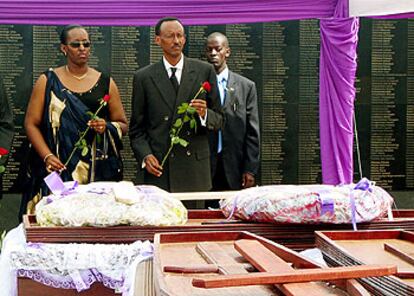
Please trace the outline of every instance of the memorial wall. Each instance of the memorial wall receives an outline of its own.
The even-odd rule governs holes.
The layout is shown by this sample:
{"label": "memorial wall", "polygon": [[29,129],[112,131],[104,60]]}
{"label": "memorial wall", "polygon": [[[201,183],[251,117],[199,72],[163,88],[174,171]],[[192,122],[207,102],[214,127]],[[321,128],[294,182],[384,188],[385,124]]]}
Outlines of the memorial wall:
{"label": "memorial wall", "polygon": [[[319,24],[317,20],[304,20],[269,23],[202,26],[190,26],[186,28],[187,42],[185,53],[191,57],[204,59],[204,39],[210,33],[217,30],[227,34],[232,50],[229,68],[255,81],[258,89],[262,139],[261,171],[258,177],[260,184],[312,184],[321,182],[318,111],[319,75]],[[358,59],[356,114],[363,174],[388,189],[399,190],[414,189],[414,20],[381,20],[361,19]],[[23,185],[28,146],[23,125],[24,115],[33,84],[41,73],[50,67],[55,67],[64,63],[64,59],[59,50],[59,33],[62,27],[53,26],[0,25],[0,70],[8,95],[12,102],[15,117],[16,129],[11,156],[3,180],[3,191],[8,192],[19,192]],[[87,27],[93,44],[90,65],[102,71],[110,72],[118,85],[128,119],[131,111],[131,97],[133,73],[141,67],[159,60],[162,54],[160,48],[153,43],[154,29],[150,27],[103,27]],[[134,181],[137,177],[137,166],[131,150],[128,137],[124,137],[124,153],[125,179]],[[355,180],[359,179],[359,174],[355,174]],[[358,167],[355,161],[355,172]]]}

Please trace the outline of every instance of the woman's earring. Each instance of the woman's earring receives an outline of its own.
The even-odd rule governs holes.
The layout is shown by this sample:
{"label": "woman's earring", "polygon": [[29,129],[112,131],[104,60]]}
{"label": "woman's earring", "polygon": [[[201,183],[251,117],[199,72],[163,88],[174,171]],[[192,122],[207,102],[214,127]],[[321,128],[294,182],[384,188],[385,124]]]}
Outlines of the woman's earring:
{"label": "woman's earring", "polygon": [[65,57],[67,56],[67,52],[65,50],[63,53]]}

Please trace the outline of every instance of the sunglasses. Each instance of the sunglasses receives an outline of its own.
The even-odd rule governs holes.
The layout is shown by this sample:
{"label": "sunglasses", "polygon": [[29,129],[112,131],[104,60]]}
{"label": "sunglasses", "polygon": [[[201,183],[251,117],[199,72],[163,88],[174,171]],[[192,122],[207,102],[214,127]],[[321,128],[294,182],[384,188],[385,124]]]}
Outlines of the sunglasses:
{"label": "sunglasses", "polygon": [[68,45],[74,48],[79,48],[82,44],[84,48],[89,48],[91,46],[91,42],[89,41],[75,41],[68,43]]}

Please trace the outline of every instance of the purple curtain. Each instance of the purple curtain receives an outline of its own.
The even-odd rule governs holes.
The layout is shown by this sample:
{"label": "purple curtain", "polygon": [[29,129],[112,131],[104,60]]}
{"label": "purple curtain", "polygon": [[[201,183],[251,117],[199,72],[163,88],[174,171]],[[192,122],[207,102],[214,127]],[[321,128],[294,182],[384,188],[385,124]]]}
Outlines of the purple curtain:
{"label": "purple curtain", "polygon": [[357,47],[359,23],[359,18],[347,18],[348,14],[347,1],[339,2],[335,14],[335,18],[320,20],[320,27],[321,42],[320,57],[320,138],[323,184],[347,184],[353,182],[353,119],[355,92],[354,84],[357,65]]}
{"label": "purple curtain", "polygon": [[337,0],[236,0],[219,1],[215,0],[183,0],[179,1],[169,0],[153,0],[149,1],[131,0],[74,0],[70,1],[64,0],[0,0],[0,24],[66,25],[73,23],[78,23],[84,25],[115,25],[124,26],[129,25],[133,26],[154,25],[158,19],[167,15],[179,17],[187,25],[220,24],[264,22],[299,19],[332,17]]}

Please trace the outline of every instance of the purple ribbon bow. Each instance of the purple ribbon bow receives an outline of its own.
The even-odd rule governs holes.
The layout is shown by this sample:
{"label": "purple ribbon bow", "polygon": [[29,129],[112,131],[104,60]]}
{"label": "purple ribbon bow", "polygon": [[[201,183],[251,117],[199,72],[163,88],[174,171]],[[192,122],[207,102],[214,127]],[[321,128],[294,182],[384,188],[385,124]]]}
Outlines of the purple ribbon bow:
{"label": "purple ribbon bow", "polygon": [[350,193],[351,213],[351,217],[352,221],[353,229],[355,232],[357,230],[356,221],[356,210],[355,199],[353,193],[354,190],[360,190],[365,191],[372,192],[372,190],[373,182],[364,177],[357,183],[351,191]]}
{"label": "purple ribbon bow", "polygon": [[[78,185],[78,182],[76,181],[68,183],[65,184],[58,173],[55,170],[43,179],[50,190],[54,195],[60,195],[60,199],[61,198],[69,194],[73,193],[75,189]],[[53,202],[52,201],[52,199],[48,198],[47,203]]]}

